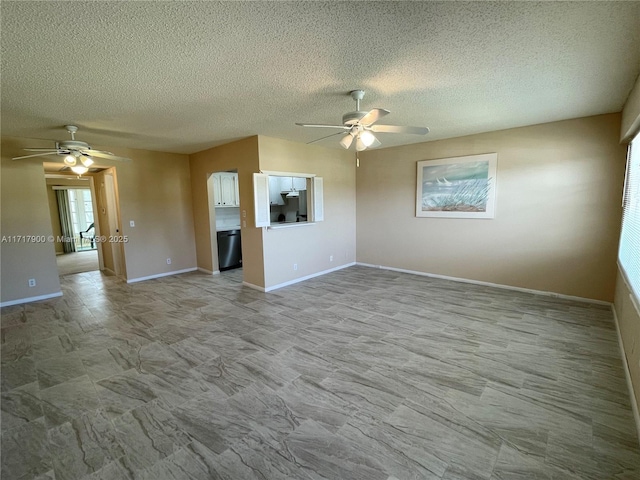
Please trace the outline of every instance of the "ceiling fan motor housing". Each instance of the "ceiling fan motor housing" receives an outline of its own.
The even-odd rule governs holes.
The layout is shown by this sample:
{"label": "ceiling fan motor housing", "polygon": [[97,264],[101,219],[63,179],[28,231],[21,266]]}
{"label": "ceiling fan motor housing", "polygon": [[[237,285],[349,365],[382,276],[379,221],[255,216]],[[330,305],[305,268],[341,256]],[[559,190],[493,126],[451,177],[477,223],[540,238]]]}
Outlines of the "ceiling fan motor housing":
{"label": "ceiling fan motor housing", "polygon": [[342,120],[344,125],[353,125],[358,123],[368,112],[359,111],[355,111],[353,112],[349,112],[343,115]]}
{"label": "ceiling fan motor housing", "polygon": [[71,150],[85,150],[90,149],[89,145],[87,143],[73,140],[74,141],[67,141],[59,142],[58,144],[60,149]]}

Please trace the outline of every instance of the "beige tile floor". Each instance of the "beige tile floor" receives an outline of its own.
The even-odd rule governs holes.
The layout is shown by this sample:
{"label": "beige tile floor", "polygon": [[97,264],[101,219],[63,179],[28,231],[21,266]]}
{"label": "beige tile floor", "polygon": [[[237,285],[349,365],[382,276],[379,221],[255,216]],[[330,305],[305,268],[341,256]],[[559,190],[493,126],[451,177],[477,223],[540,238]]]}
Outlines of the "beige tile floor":
{"label": "beige tile floor", "polygon": [[93,272],[62,277],[64,297],[2,309],[2,479],[383,479],[640,479],[640,454],[611,311],[606,307],[360,267],[353,267],[267,294],[241,286],[241,270],[213,277],[196,273],[131,284]]}

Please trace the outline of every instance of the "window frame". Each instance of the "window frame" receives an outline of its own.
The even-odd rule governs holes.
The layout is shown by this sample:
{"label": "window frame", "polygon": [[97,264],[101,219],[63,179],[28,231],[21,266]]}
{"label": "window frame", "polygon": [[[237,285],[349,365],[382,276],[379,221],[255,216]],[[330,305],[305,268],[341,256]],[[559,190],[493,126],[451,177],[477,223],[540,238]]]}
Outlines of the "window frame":
{"label": "window frame", "polygon": [[[285,228],[300,227],[306,225],[313,225],[324,220],[323,178],[311,173],[289,172],[265,170],[253,174],[254,178],[254,195],[255,227],[260,228],[278,229]],[[307,197],[307,213],[309,220],[305,222],[272,225],[270,218],[270,202],[269,179],[271,176],[278,177],[288,177],[305,178],[310,179]]]}
{"label": "window frame", "polygon": [[[623,192],[622,206],[623,210],[617,259],[617,263],[622,276],[630,291],[630,295],[636,309],[640,312],[640,132],[638,132],[628,145]],[[630,220],[633,224],[627,224]],[[636,256],[632,256],[635,250]]]}

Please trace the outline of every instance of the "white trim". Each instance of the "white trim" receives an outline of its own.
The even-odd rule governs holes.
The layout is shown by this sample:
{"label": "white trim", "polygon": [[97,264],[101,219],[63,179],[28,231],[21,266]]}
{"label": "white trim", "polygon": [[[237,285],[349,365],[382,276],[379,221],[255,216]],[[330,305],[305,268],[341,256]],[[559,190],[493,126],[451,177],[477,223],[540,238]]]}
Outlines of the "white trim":
{"label": "white trim", "polygon": [[258,291],[264,292],[266,291],[265,288],[254,284],[248,283],[250,282],[243,281],[242,283],[243,285]]}
{"label": "white trim", "polygon": [[562,294],[554,292],[544,291],[494,283],[462,278],[429,273],[378,265],[357,262],[356,265],[368,267],[376,268],[429,277],[465,283],[487,286],[510,290],[570,300],[601,305],[612,306],[611,302],[569,295]]}
{"label": "white trim", "polygon": [[271,176],[288,177],[307,178],[312,178],[316,176],[316,174],[305,173],[295,172],[286,172],[266,170],[261,169],[259,173],[265,174]]}
{"label": "white trim", "polygon": [[211,275],[216,275],[220,274],[220,270],[212,271],[202,268],[198,267],[197,270],[203,273],[205,273]]}
{"label": "white trim", "polygon": [[277,289],[298,283],[312,278],[320,276],[339,270],[350,267],[356,264],[355,261],[347,264],[342,265],[326,270],[322,271],[302,277],[298,278],[279,284],[264,288],[262,291],[266,292],[270,292]]}
{"label": "white trim", "polygon": [[127,279],[127,284],[135,283],[147,280],[159,278],[167,276],[175,275],[194,271],[198,270],[196,266],[191,268],[189,268],[176,271],[162,273],[143,277],[139,277],[131,279]]}
{"label": "white trim", "polygon": [[629,368],[619,325],[617,314],[613,305],[612,310],[614,318],[619,346],[628,389],[630,395],[630,399],[638,437],[640,442],[640,415]]}
{"label": "white trim", "polygon": [[0,303],[0,307],[3,307],[32,302],[37,301],[44,300],[52,298],[59,297],[63,295],[62,291],[60,291],[55,293],[31,297],[8,301]]}
{"label": "white trim", "polygon": [[[63,190],[80,189],[84,190],[89,189],[88,185],[68,186],[61,186],[55,185],[50,187],[54,190]],[[77,179],[77,180],[82,181],[89,183],[89,177],[82,177]]]}
{"label": "white trim", "polygon": [[276,224],[272,224],[266,227],[267,230],[274,230],[290,228],[295,227],[299,227],[309,225],[316,225],[316,223],[314,222],[291,222],[293,223]]}

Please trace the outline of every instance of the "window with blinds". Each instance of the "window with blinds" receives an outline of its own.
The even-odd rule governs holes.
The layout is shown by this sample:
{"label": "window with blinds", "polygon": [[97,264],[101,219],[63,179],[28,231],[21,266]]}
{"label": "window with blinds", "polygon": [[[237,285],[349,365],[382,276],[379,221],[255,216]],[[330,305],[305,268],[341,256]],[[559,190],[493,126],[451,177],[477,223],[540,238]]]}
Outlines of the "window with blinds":
{"label": "window with blinds", "polygon": [[628,281],[637,301],[640,301],[640,133],[635,136],[630,145],[628,151],[627,166],[623,202],[623,216],[619,252],[619,263]]}

